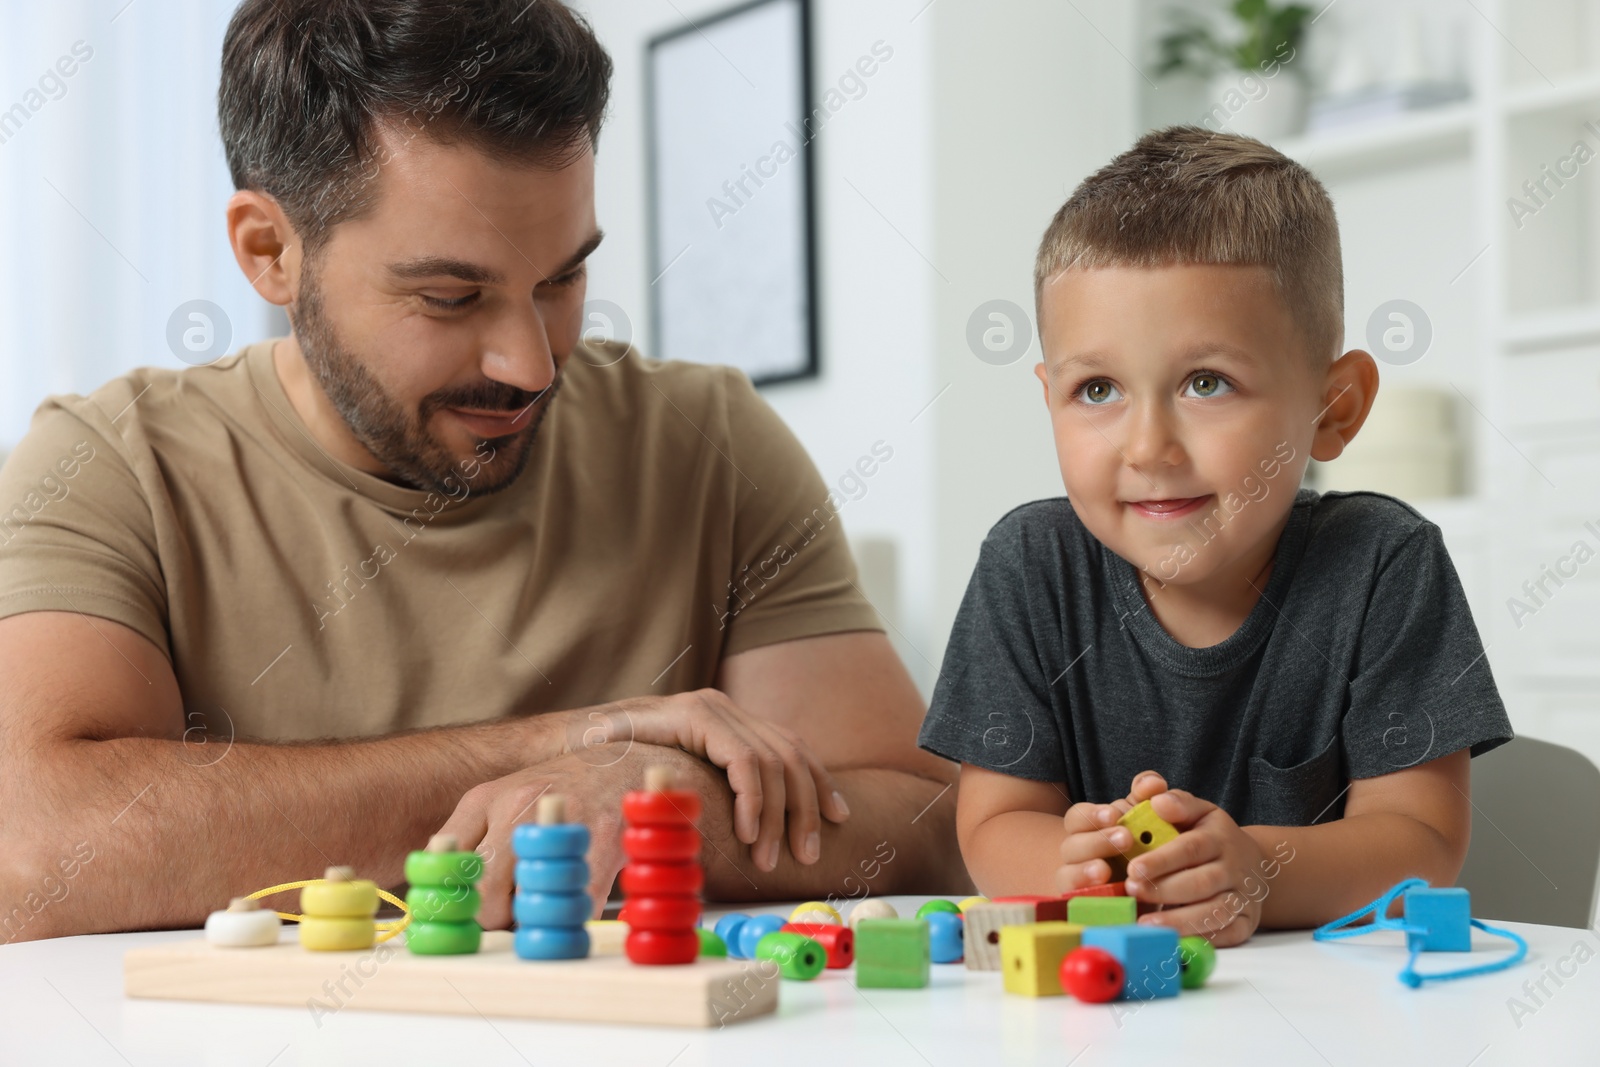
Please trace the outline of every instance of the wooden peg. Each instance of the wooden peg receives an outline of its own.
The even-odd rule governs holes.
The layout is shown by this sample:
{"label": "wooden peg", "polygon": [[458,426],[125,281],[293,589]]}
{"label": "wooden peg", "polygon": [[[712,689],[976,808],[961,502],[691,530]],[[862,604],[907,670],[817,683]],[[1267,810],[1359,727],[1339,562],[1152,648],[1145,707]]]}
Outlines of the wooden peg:
{"label": "wooden peg", "polygon": [[566,822],[566,808],[565,797],[560,794],[546,794],[540,798],[536,812],[536,822],[541,825],[554,825]]}

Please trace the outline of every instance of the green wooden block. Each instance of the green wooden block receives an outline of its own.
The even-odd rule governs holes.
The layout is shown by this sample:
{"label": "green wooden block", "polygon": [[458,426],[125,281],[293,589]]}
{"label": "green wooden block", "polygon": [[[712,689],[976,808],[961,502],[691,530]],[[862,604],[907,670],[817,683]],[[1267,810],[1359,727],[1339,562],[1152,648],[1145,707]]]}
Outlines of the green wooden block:
{"label": "green wooden block", "polygon": [[928,986],[931,969],[930,930],[928,922],[920,919],[863,919],[857,925],[855,933],[855,966],[857,986],[863,988],[922,988]]}
{"label": "green wooden block", "polygon": [[1086,926],[1108,926],[1132,924],[1137,920],[1137,899],[1129,896],[1101,897],[1084,896],[1071,898],[1068,902],[1068,921]]}

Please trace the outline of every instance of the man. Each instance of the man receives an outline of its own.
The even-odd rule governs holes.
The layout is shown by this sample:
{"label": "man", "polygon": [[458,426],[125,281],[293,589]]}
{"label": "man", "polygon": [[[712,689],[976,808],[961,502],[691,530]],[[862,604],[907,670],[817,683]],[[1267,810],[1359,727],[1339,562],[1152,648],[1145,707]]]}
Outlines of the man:
{"label": "man", "polygon": [[822,482],[797,442],[741,375],[721,368],[650,362],[616,346],[579,342],[585,259],[600,242],[593,201],[594,150],[607,96],[610,60],[581,19],[551,0],[244,0],[224,41],[219,123],[236,187],[226,218],[236,260],[264,299],[287,306],[294,332],[198,369],[134,371],[87,396],[48,399],[0,477],[0,500],[44,500],[0,519],[0,907],[4,939],[197,923],[230,896],[346,863],[388,885],[400,882],[403,855],[442,828],[486,854],[484,925],[508,925],[513,872],[507,836],[545,790],[559,791],[595,832],[591,893],[602,902],[620,867],[618,804],[651,762],[670,762],[703,795],[708,895],[745,900],[961,888],[966,882],[953,841],[952,768],[915,748],[920,699],[863,598]]}

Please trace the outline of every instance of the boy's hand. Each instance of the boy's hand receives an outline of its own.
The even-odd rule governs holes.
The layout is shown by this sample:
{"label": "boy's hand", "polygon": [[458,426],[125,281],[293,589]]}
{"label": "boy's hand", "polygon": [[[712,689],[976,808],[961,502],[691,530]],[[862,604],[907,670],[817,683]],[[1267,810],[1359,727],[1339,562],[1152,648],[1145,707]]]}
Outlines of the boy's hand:
{"label": "boy's hand", "polygon": [[[1140,917],[1140,923],[1174,926],[1180,935],[1194,934],[1207,937],[1220,948],[1241,944],[1253,934],[1260,921],[1265,884],[1261,876],[1266,858],[1258,843],[1222,809],[1183,790],[1167,790],[1151,797],[1152,810],[1181,831],[1177,838],[1129,862],[1126,887],[1129,894],[1147,902],[1159,904],[1163,910]],[[1127,829],[1119,827],[1109,833],[1113,846],[1132,844]]]}
{"label": "boy's hand", "polygon": [[1165,780],[1156,772],[1146,771],[1136,776],[1128,797],[1108,804],[1082,802],[1070,806],[1063,818],[1066,835],[1061,846],[1062,865],[1055,874],[1056,890],[1063,892],[1109,882],[1112,872],[1109,858],[1119,855],[1121,849],[1131,845],[1131,836],[1127,830],[1116,825],[1118,820],[1140,801],[1152,798],[1166,790]]}

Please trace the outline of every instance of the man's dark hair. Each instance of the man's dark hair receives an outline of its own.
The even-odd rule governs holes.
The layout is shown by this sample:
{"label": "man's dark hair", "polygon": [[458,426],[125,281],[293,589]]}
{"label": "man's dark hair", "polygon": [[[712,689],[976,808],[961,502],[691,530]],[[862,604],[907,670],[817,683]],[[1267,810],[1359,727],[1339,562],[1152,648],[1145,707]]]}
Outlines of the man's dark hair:
{"label": "man's dark hair", "polygon": [[220,130],[234,185],[271,194],[302,236],[308,256],[317,254],[335,224],[365,215],[375,205],[376,177],[384,160],[373,135],[375,122],[390,124],[407,140],[420,133],[441,144],[465,143],[496,160],[560,167],[596,144],[608,98],[611,62],[586,21],[557,0],[244,0],[232,16],[223,45],[218,105]]}

